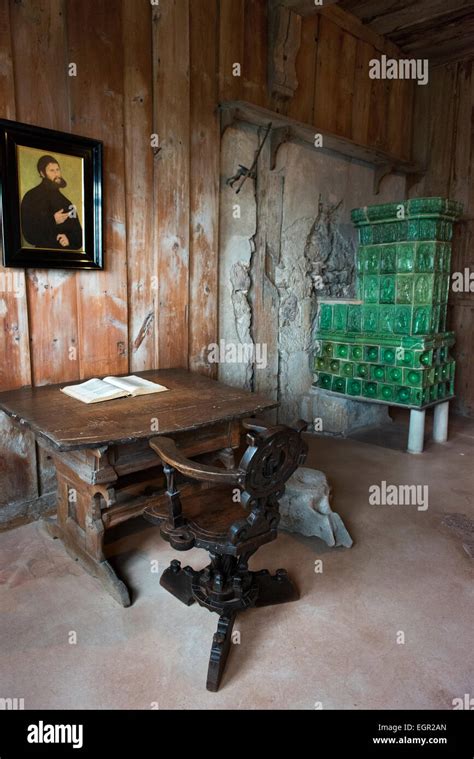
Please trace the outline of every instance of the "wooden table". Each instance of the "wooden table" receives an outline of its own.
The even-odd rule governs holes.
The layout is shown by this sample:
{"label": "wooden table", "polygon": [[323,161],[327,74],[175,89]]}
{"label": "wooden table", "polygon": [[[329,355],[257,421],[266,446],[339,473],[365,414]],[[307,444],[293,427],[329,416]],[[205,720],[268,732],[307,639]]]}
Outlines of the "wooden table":
{"label": "wooden table", "polygon": [[138,375],[169,387],[168,392],[89,405],[81,403],[60,392],[61,385],[16,390],[0,394],[0,408],[19,425],[33,431],[38,442],[54,460],[58,482],[57,517],[43,520],[50,536],[61,539],[68,553],[91,574],[99,579],[110,594],[123,606],[130,606],[130,592],[107,560],[104,550],[104,533],[119,523],[140,515],[147,506],[161,506],[164,500],[165,481],[160,460],[149,445],[148,440],[161,434],[174,437],[187,456],[211,454],[231,467],[233,463],[233,450],[240,445],[241,419],[275,407],[276,403],[262,396],[237,389],[184,370],[162,370],[142,373]]}

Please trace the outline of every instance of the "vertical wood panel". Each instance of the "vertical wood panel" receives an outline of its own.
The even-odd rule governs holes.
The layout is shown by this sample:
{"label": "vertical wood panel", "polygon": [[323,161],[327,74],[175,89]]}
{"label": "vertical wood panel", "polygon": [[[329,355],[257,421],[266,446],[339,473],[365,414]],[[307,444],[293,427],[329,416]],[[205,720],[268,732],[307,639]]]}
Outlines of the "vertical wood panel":
{"label": "vertical wood panel", "polygon": [[[371,83],[370,114],[368,134],[368,140],[370,145],[380,149],[390,150],[388,139],[388,112],[390,93],[393,81],[373,79]],[[380,53],[376,53],[375,57],[380,58]]]}
{"label": "vertical wood panel", "polygon": [[[3,268],[0,264],[0,273],[4,277],[0,291],[0,386],[2,390],[13,389],[31,383],[29,332],[25,275],[24,271]],[[38,492],[35,437],[26,431],[22,434],[6,415],[0,413],[0,437],[1,441],[0,462],[0,508],[17,501],[27,501],[36,497]],[[0,116],[13,120],[16,118],[15,107],[14,80],[9,4],[4,1],[0,7]],[[4,513],[0,517],[0,525],[5,524]]]}
{"label": "vertical wood panel", "polygon": [[352,129],[352,104],[354,88],[356,48],[356,39],[323,16],[320,20],[320,29],[317,59],[315,107],[314,123],[319,127],[350,138]]}
{"label": "vertical wood panel", "polygon": [[366,145],[369,141],[369,128],[371,97],[371,85],[372,81],[369,76],[370,60],[374,58],[376,52],[374,47],[368,43],[362,40],[357,40],[354,89],[354,95],[352,107],[352,137],[356,142]]}
{"label": "vertical wood panel", "polygon": [[79,335],[81,377],[99,376],[111,373],[127,373],[128,367],[127,289],[125,209],[124,137],[123,132],[123,66],[121,4],[111,0],[80,3],[68,0],[67,11],[67,29],[69,45],[69,60],[77,64],[77,77],[70,77],[71,120],[73,132],[104,141],[104,239],[106,270],[102,272],[82,272],[78,275]]}
{"label": "vertical wood panel", "polygon": [[220,147],[220,128],[217,110],[218,14],[218,0],[193,0],[191,8],[191,186],[190,291],[190,330],[189,361],[191,370],[212,375],[216,373],[217,365],[208,365],[206,358],[208,345],[217,341],[217,318],[219,197]]}
{"label": "vertical wood panel", "polygon": [[297,120],[309,124],[313,123],[314,107],[317,50],[317,42],[319,23],[319,15],[314,15],[303,18],[301,30],[301,45],[296,60],[296,72],[298,83],[296,92],[289,105],[288,115]]}
{"label": "vertical wood panel", "polygon": [[269,107],[267,92],[268,37],[268,23],[267,4],[266,0],[245,0],[244,15],[245,13],[243,87],[245,100],[264,107]]}
{"label": "vertical wood panel", "polygon": [[155,196],[157,233],[155,238],[158,252],[159,280],[159,317],[158,351],[160,368],[188,366],[189,238],[190,214],[189,208],[190,192],[190,144],[189,21],[189,0],[170,0],[159,6],[154,27],[154,45],[156,86],[156,128],[160,138],[161,147]]}
{"label": "vertical wood panel", "polygon": [[454,112],[454,129],[452,162],[450,176],[450,196],[463,204],[467,213],[472,187],[470,179],[474,172],[471,161],[473,148],[473,93],[472,62],[458,64],[456,80],[456,102]]}
{"label": "vertical wood panel", "polygon": [[[219,84],[220,100],[240,100],[243,96],[243,77],[245,77],[244,56],[245,22],[245,0],[220,0],[219,62]],[[232,73],[234,63],[240,63],[242,67],[242,77],[234,77]]]}
{"label": "vertical wood panel", "polygon": [[[472,115],[474,106],[474,86],[471,63],[460,63],[437,67],[431,71],[430,82],[427,87],[415,87],[415,98],[413,142],[413,158],[427,167],[425,179],[412,189],[411,196],[430,195],[441,195],[460,201],[464,204],[464,219],[455,225],[453,242],[452,271],[464,272],[465,267],[472,272],[474,268],[474,216]],[[448,328],[455,331],[456,339],[454,354],[457,363],[455,408],[465,414],[474,415],[474,366],[472,344],[472,337],[474,329],[474,296],[472,292],[458,293],[450,292],[448,313]]]}
{"label": "vertical wood panel", "polygon": [[454,106],[455,100],[453,96],[455,90],[457,69],[456,64],[432,69],[431,76],[430,92],[431,96],[431,109],[429,131],[426,136],[428,148],[429,170],[425,179],[424,190],[427,195],[433,195],[448,196],[454,132]]}
{"label": "vertical wood panel", "polygon": [[122,0],[124,67],[124,139],[125,161],[127,246],[130,370],[135,372],[155,368],[158,362],[155,349],[157,329],[157,257],[153,237],[154,204],[153,199],[153,167],[154,159],[151,142],[153,130],[152,63],[152,18],[151,7],[147,2],[131,3],[127,0]]}
{"label": "vertical wood panel", "polygon": [[[63,0],[24,0],[20,3],[10,3],[15,77],[16,115],[18,120],[44,127],[68,132],[70,124],[67,91],[67,63]],[[69,348],[77,346],[78,328],[76,297],[76,274],[72,272],[32,269],[28,273],[27,286],[31,347],[32,378],[35,385],[71,380],[79,376],[78,362],[70,359]]]}
{"label": "vertical wood panel", "polygon": [[[3,268],[0,263],[0,273],[3,277],[3,290],[0,288],[0,386],[3,390],[12,389],[31,383],[29,333],[25,275],[23,271]],[[15,102],[9,5],[4,1],[0,7],[0,115],[4,118],[15,120]],[[14,286],[17,285],[17,293]]]}

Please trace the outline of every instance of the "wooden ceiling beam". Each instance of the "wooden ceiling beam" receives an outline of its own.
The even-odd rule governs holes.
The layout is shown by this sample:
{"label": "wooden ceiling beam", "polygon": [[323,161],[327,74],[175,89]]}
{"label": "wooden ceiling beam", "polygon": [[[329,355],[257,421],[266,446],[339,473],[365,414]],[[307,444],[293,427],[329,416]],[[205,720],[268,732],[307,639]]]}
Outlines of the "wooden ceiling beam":
{"label": "wooden ceiling beam", "polygon": [[370,24],[374,30],[383,35],[399,32],[421,24],[432,22],[442,24],[446,16],[458,13],[467,14],[474,9],[474,0],[417,0],[401,0],[395,4],[376,0],[341,0],[340,4],[343,9],[355,14],[364,24]]}
{"label": "wooden ceiling beam", "polygon": [[[301,16],[308,16],[319,12],[322,7],[320,4],[316,4],[314,0],[272,0],[272,4],[282,6]],[[324,0],[324,7],[333,5],[339,0]]]}

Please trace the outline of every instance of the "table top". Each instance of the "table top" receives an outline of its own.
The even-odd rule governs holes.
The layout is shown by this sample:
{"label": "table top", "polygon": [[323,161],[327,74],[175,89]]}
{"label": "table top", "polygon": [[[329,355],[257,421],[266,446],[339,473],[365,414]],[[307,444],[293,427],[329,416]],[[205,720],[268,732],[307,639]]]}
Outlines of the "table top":
{"label": "table top", "polygon": [[[171,369],[135,373],[139,376],[166,386],[169,391],[150,395],[123,398],[94,404],[85,404],[61,392],[59,388],[80,383],[73,382],[41,387],[29,387],[0,393],[0,408],[10,417],[53,445],[58,451],[65,451],[101,447],[106,445],[132,442],[157,436],[195,429],[222,421],[243,418],[277,406],[277,402],[260,395],[229,386],[183,369]],[[154,419],[158,424],[151,425]]]}

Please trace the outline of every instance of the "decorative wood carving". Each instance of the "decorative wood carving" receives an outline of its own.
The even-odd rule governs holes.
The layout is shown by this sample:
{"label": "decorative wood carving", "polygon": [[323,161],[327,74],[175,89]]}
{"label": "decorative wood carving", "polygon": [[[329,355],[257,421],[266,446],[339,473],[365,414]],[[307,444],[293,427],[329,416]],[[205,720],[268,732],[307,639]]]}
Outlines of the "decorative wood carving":
{"label": "decorative wood carving", "polygon": [[269,22],[269,89],[271,97],[280,98],[284,100],[290,100],[294,95],[298,86],[296,71],[296,59],[301,43],[301,16],[276,2],[270,7]]}

